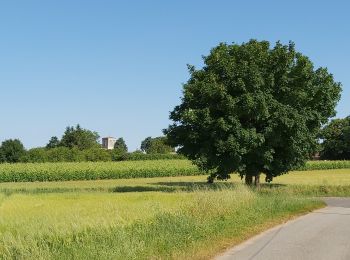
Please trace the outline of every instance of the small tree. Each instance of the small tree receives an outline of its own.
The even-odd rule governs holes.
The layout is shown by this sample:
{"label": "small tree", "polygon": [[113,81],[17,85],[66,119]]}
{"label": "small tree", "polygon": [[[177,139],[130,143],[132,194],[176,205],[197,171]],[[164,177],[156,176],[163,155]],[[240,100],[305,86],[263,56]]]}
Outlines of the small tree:
{"label": "small tree", "polygon": [[121,153],[127,153],[128,151],[127,145],[126,144],[123,138],[119,138],[119,140],[118,138],[114,146],[114,148],[115,150]]}
{"label": "small tree", "polygon": [[15,163],[20,161],[22,157],[25,153],[25,149],[23,145],[20,140],[16,139],[8,139],[10,140],[5,140],[2,144],[0,148],[0,157],[3,162]]}
{"label": "small tree", "polygon": [[141,151],[146,152],[146,154],[149,149],[152,138],[153,137],[149,137],[145,138],[141,143],[141,146],[140,147]]}
{"label": "small tree", "polygon": [[338,160],[350,160],[350,116],[343,119],[334,119],[327,125],[323,128],[321,134],[321,138],[323,139],[323,143],[321,145],[322,149],[320,155],[321,159]]}
{"label": "small tree", "polygon": [[60,145],[60,141],[59,141],[58,137],[54,136],[50,138],[49,142],[46,146],[46,148],[48,148],[49,149],[58,147]]}
{"label": "small tree", "polygon": [[123,138],[118,138],[114,146],[114,148],[111,152],[112,160],[115,161],[121,161],[126,160],[128,156],[127,151],[128,153],[128,149],[126,144]]}
{"label": "small tree", "polygon": [[322,124],[326,123],[328,118],[335,115],[335,106],[340,97],[341,85],[333,80],[333,76],[324,68],[315,69],[309,58],[296,51],[293,43],[284,46],[279,42],[271,49],[269,42],[252,40],[241,45],[235,44],[221,44],[213,49],[208,56],[204,58],[204,68],[196,70],[194,66],[189,66],[190,78],[184,86],[182,102],[170,113],[170,119],[174,121],[164,132],[173,146],[179,146],[178,152],[182,153],[203,169],[212,173],[207,181],[212,182],[215,178],[228,179],[231,172],[238,172],[243,179],[245,175],[246,184],[251,184],[255,176],[255,184],[259,183],[261,173],[266,174],[266,180],[271,181],[274,177],[287,172],[297,166],[303,165],[305,161],[314,151],[317,146],[316,137]]}

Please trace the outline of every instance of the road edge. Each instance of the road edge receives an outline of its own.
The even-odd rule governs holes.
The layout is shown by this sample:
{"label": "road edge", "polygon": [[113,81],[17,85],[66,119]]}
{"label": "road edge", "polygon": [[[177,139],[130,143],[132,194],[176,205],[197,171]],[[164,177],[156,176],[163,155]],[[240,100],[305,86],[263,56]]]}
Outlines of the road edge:
{"label": "road edge", "polygon": [[315,213],[319,210],[328,208],[329,206],[325,204],[323,207],[320,207],[310,212],[310,211],[293,216],[288,220],[282,223],[267,229],[247,239],[236,245],[234,245],[230,248],[229,248],[213,257],[212,259],[217,260],[222,260],[227,259],[235,253],[245,248],[250,245],[263,236],[267,235],[271,233],[276,232],[276,234],[285,226],[293,223],[311,214]]}

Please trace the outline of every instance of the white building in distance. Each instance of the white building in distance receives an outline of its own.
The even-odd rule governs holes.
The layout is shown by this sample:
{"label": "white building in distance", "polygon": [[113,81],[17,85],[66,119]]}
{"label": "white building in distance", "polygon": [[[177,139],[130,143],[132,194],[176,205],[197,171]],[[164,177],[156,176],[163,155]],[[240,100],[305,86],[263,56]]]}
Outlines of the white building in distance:
{"label": "white building in distance", "polygon": [[106,137],[102,138],[102,148],[107,149],[109,150],[114,149],[114,146],[117,140],[116,138],[112,137]]}

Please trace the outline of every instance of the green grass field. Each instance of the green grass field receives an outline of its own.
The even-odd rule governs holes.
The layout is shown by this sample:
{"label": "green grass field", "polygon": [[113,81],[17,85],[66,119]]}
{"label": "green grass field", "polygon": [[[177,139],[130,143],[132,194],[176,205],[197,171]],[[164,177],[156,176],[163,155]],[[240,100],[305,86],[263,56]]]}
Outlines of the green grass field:
{"label": "green grass field", "polygon": [[104,180],[53,182],[38,182],[0,183],[0,259],[188,259],[200,259],[212,257],[226,247],[237,243],[269,227],[287,220],[296,215],[310,211],[324,204],[313,196],[350,195],[350,170],[346,169],[331,170],[292,172],[274,179],[273,184],[265,184],[258,190],[247,188],[237,176],[233,175],[231,180],[210,185],[206,183],[206,176],[189,176]]}

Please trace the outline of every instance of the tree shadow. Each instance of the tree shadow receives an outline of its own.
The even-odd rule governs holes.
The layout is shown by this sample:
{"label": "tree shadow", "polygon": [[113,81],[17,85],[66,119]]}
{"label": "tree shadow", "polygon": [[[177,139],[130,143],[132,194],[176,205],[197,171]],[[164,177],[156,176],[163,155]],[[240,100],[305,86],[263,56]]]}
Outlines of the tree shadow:
{"label": "tree shadow", "polygon": [[173,192],[177,189],[173,187],[155,186],[118,186],[111,189],[110,188],[110,192],[120,193],[135,192],[149,192],[153,191],[160,192]]}
{"label": "tree shadow", "polygon": [[[191,192],[203,190],[211,190],[234,189],[239,185],[241,185],[240,183],[236,183],[223,181],[219,181],[212,183],[208,183],[205,181],[193,181],[195,182],[187,181],[182,181],[174,182],[168,181],[170,182],[163,182],[149,183],[144,186],[119,186],[107,188],[101,187],[77,188],[76,187],[72,188],[54,187],[56,188],[38,188],[32,189],[22,188],[10,189],[4,188],[0,189],[0,193],[4,194],[5,196],[9,196],[13,194],[35,194],[58,193],[85,192],[111,192],[116,193],[139,192],[180,192],[178,191],[187,192]],[[259,190],[263,192],[265,191],[267,192],[283,188],[289,185],[284,184],[268,183],[261,183]],[[252,189],[256,190],[257,188],[253,186]]]}
{"label": "tree shadow", "polygon": [[213,183],[201,182],[159,182],[155,183],[152,184],[156,185],[159,185],[169,187],[175,187],[178,189],[176,190],[187,191],[208,190],[212,190],[229,189],[237,187],[238,183],[226,182],[217,182]]}
{"label": "tree shadow", "polygon": [[[229,189],[233,189],[242,184],[238,183],[226,182],[225,181],[221,182],[210,183],[204,182],[183,182],[164,182],[148,183],[148,186],[118,186],[108,190],[111,192],[119,193],[134,192],[176,192],[178,191],[191,192],[203,190],[218,190]],[[286,186],[285,184],[277,184],[265,183],[261,184],[259,189],[265,190],[276,189]],[[255,187],[251,187],[253,190],[258,189]]]}
{"label": "tree shadow", "polygon": [[94,188],[95,187],[85,188],[63,188],[57,187],[53,188],[47,187],[49,188],[44,187],[46,188],[35,188],[31,189],[25,188],[14,188],[10,189],[4,188],[0,189],[0,193],[7,195],[18,194],[38,194],[59,193],[64,193],[83,192],[106,192],[107,190],[108,189],[98,187]]}
{"label": "tree shadow", "polygon": [[119,193],[130,192],[148,192],[152,191],[159,192],[173,192],[180,191],[191,192],[201,190],[217,190],[224,189],[233,188],[237,186],[237,184],[231,183],[225,182],[227,183],[216,183],[210,184],[206,182],[158,182],[156,183],[150,183],[146,186],[118,186],[113,188],[108,191],[113,192]]}
{"label": "tree shadow", "polygon": [[270,183],[261,183],[260,186],[262,188],[272,188],[270,189],[279,188],[285,187],[289,186],[286,184]]}

